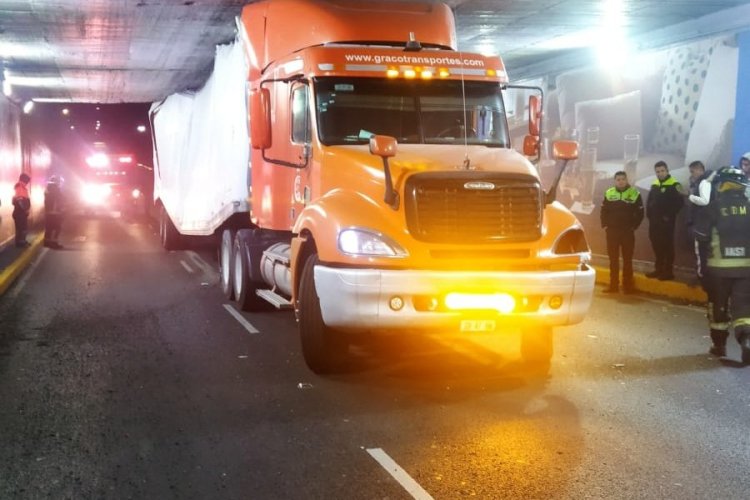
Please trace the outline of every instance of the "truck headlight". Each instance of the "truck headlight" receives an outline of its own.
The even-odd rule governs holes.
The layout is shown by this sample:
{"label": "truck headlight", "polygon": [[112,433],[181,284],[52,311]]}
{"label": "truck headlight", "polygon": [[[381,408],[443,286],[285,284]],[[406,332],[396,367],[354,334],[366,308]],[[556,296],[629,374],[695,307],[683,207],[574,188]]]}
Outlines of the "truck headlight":
{"label": "truck headlight", "polygon": [[376,232],[364,229],[349,228],[341,231],[338,237],[338,246],[340,251],[345,254],[363,256],[403,257],[407,255],[407,252],[391,239],[386,236]]}

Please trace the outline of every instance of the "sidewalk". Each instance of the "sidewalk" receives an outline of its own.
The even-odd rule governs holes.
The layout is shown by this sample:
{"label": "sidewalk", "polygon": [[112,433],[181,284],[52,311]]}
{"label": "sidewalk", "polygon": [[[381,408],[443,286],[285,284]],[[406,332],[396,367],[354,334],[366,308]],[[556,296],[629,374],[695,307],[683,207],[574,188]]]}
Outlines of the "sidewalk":
{"label": "sidewalk", "polygon": [[16,248],[12,239],[3,246],[0,246],[0,297],[9,288],[38,253],[42,247],[43,241],[43,231],[30,231],[27,238],[31,246],[24,248]]}
{"label": "sidewalk", "polygon": [[[707,295],[699,285],[692,285],[683,280],[679,280],[661,281],[657,279],[647,278],[644,273],[634,272],[634,284],[636,289],[639,294],[645,294],[698,304],[705,304],[707,301]],[[596,272],[596,283],[605,286],[609,286],[609,268],[599,265],[594,265]]]}

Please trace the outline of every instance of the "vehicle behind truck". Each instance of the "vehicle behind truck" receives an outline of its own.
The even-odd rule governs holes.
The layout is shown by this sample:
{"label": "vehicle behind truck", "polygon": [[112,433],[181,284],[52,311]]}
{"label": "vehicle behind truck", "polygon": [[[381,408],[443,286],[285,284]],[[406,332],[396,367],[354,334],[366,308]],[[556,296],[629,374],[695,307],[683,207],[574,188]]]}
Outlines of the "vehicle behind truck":
{"label": "vehicle behind truck", "polygon": [[[346,367],[350,344],[381,335],[409,335],[450,331],[469,336],[488,331],[503,335],[520,327],[522,358],[546,366],[552,357],[552,327],[580,323],[591,305],[594,283],[589,248],[581,225],[565,207],[554,201],[556,183],[545,193],[534,163],[511,148],[504,98],[509,81],[501,59],[457,51],[453,14],[445,4],[418,2],[267,0],[245,6],[238,22],[238,43],[218,49],[214,74],[199,93],[174,95],[151,107],[155,154],[155,200],[161,212],[161,239],[166,249],[179,248],[184,234],[216,237],[222,292],[245,310],[293,309],[298,322],[303,354],[310,369],[321,374]],[[542,100],[535,94],[529,101],[529,133],[524,139],[524,153],[539,157]],[[565,162],[576,158],[576,143],[554,143],[555,158]]]}

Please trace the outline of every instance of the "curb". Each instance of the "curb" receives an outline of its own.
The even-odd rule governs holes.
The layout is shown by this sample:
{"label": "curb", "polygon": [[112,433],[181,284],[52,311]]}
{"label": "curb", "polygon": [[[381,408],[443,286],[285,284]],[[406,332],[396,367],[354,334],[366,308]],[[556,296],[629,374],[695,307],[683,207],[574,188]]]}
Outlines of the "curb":
{"label": "curb", "polygon": [[[691,286],[685,283],[673,280],[665,281],[646,277],[644,273],[634,273],[634,286],[638,292],[690,302],[703,304],[707,303],[707,295],[700,286]],[[605,285],[609,285],[609,269],[598,266],[594,266],[596,273],[596,282]]]}
{"label": "curb", "polygon": [[18,258],[13,261],[9,266],[0,272],[0,296],[2,296],[18,277],[26,267],[38,253],[42,246],[44,234],[40,233],[32,242],[30,246],[23,251]]}

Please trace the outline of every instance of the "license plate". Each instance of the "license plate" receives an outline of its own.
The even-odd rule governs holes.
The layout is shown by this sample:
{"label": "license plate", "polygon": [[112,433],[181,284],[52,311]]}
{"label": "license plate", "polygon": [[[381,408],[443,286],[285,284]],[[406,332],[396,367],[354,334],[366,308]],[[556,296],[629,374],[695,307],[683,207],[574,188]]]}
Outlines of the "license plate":
{"label": "license plate", "polygon": [[494,331],[496,326],[495,324],[495,320],[462,320],[460,326],[460,331],[465,332],[483,332]]}

